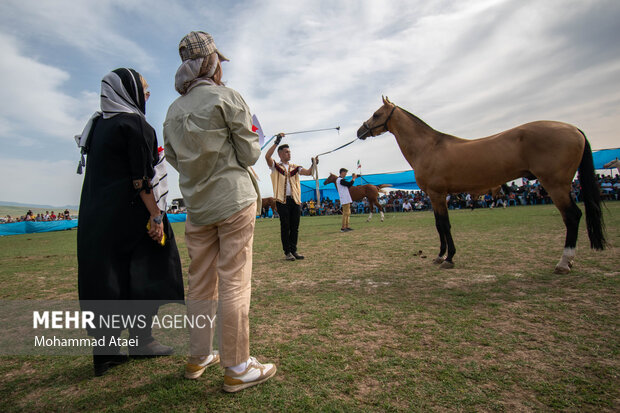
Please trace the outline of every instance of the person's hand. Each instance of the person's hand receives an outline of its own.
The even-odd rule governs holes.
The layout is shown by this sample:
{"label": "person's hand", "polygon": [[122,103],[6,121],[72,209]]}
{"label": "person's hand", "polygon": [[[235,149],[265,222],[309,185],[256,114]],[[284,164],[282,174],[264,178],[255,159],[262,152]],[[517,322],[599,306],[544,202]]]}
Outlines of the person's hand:
{"label": "person's hand", "polygon": [[355,173],[352,174],[352,179],[354,180],[359,176]]}
{"label": "person's hand", "polygon": [[282,139],[285,135],[284,133],[280,133],[276,135],[276,139],[275,140],[274,145],[279,145]]}
{"label": "person's hand", "polygon": [[163,236],[163,223],[161,222],[157,223],[156,218],[160,217],[159,215],[157,216],[151,216],[150,219],[150,228],[148,231],[148,235],[155,241],[159,243],[162,240]]}

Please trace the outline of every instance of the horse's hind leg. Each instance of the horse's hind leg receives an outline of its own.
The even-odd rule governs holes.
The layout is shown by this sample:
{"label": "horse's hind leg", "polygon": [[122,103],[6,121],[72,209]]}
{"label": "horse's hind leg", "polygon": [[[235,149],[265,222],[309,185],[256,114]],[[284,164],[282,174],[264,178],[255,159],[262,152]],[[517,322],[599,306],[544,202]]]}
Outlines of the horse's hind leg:
{"label": "horse's hind leg", "polygon": [[381,217],[381,222],[384,222],[384,213],[383,208],[379,202],[377,201],[379,200],[373,200],[373,202],[371,204],[371,216],[372,214],[372,208],[374,204],[378,209],[380,213]]}
{"label": "horse's hind leg", "polygon": [[554,203],[561,213],[566,227],[566,236],[564,250],[562,256],[556,266],[554,272],[557,274],[565,274],[569,273],[574,261],[575,255],[578,232],[578,228],[582,213],[579,207],[575,204],[568,191],[554,190],[547,190]]}
{"label": "horse's hind leg", "polygon": [[368,221],[369,223],[372,218],[372,208],[373,208],[371,204],[370,209],[370,213],[367,219],[367,223]]}

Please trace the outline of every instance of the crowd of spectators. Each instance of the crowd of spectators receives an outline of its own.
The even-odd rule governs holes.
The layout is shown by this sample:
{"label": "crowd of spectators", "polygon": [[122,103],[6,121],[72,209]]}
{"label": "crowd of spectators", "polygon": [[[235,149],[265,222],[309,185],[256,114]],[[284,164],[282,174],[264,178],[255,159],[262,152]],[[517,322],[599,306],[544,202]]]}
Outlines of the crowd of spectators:
{"label": "crowd of spectators", "polygon": [[[474,197],[467,193],[449,194],[446,199],[450,209],[506,207],[510,206],[548,204],[552,202],[544,187],[536,180],[530,181],[523,179],[523,185],[519,186],[513,182],[510,186],[504,185],[500,191],[495,194],[489,193]],[[378,197],[379,202],[384,208],[386,212],[401,212],[422,211],[432,209],[429,197],[422,191],[408,191],[396,190]],[[314,200],[302,203],[302,216],[327,215],[341,214],[340,201],[325,197],[318,206]],[[36,214],[29,210],[25,215],[18,217],[7,216],[0,219],[0,223],[8,223],[28,221],[41,222],[73,219],[68,209],[56,215],[54,211]],[[603,201],[620,200],[620,175],[616,174],[614,177],[597,175]],[[353,201],[351,205],[351,214],[367,214],[371,211],[368,201],[365,197],[362,201]],[[580,201],[580,189],[579,181],[575,180],[572,184],[571,194],[576,201]],[[168,214],[182,213],[186,212],[184,207],[175,206],[169,207]],[[273,210],[271,215],[277,217],[277,212]],[[373,212],[377,212],[375,206]]]}
{"label": "crowd of spectators", "polygon": [[67,209],[63,212],[59,212],[57,216],[54,211],[47,211],[44,213],[38,213],[34,214],[32,210],[28,210],[26,214],[18,217],[13,217],[10,215],[6,215],[6,217],[0,219],[0,223],[31,222],[45,222],[49,221],[70,220],[75,218],[71,216],[71,212]]}
{"label": "crowd of spectators", "polygon": [[[495,193],[490,192],[476,196],[467,193],[449,194],[447,198],[448,208],[453,209],[476,208],[487,208],[549,204],[553,202],[542,185],[536,180],[529,180],[523,179],[523,185],[519,186],[514,182],[510,185],[503,185],[501,189]],[[386,212],[401,212],[422,211],[432,209],[430,199],[423,191],[408,191],[396,190],[379,197],[379,202],[384,208]],[[341,213],[339,200],[334,201],[326,197],[321,200],[321,204],[317,206],[314,200],[302,203],[302,215],[331,215]],[[597,175],[601,191],[602,199],[608,201],[620,199],[620,174],[614,177]],[[353,201],[351,208],[352,213],[361,214],[366,214],[370,212],[369,201],[365,198],[361,201]],[[581,190],[578,179],[572,182],[571,195],[577,202],[581,201]],[[375,213],[377,208],[373,207]]]}

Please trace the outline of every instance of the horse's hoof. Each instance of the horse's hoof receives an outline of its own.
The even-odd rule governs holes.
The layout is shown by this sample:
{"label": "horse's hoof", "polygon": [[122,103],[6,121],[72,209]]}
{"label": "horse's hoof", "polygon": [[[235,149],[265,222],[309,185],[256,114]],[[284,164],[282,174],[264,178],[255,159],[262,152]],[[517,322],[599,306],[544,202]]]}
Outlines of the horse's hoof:
{"label": "horse's hoof", "polygon": [[449,261],[444,261],[439,267],[443,269],[451,269],[455,266],[453,262]]}
{"label": "horse's hoof", "polygon": [[565,275],[570,273],[570,269],[571,268],[555,266],[554,274],[556,274]]}
{"label": "horse's hoof", "polygon": [[442,264],[444,262],[444,258],[440,257],[436,257],[432,262],[434,264]]}

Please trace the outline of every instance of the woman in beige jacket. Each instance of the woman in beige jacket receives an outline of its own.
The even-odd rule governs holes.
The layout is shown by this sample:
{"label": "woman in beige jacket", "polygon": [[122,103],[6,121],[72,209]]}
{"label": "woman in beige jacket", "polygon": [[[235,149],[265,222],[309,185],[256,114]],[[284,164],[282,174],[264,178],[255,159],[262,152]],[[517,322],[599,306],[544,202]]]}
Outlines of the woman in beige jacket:
{"label": "woman in beige jacket", "polygon": [[[253,132],[250,111],[239,93],[223,85],[221,61],[227,60],[217,49],[211,36],[204,32],[191,32],[180,41],[179,50],[182,62],[176,74],[175,87],[181,95],[170,107],[164,125],[164,138],[167,161],[179,172],[179,184],[188,212],[185,237],[191,261],[189,270],[188,315],[196,320],[215,319],[215,323],[197,323],[190,331],[190,356],[185,371],[186,378],[198,378],[206,367],[219,361],[225,369],[224,391],[233,392],[264,382],[275,374],[277,368],[272,364],[262,364],[249,355],[249,312],[251,288],[253,234],[259,194],[249,167],[255,164],[260,155],[258,136]],[[220,355],[212,351],[213,325],[217,325],[220,336]]]}

